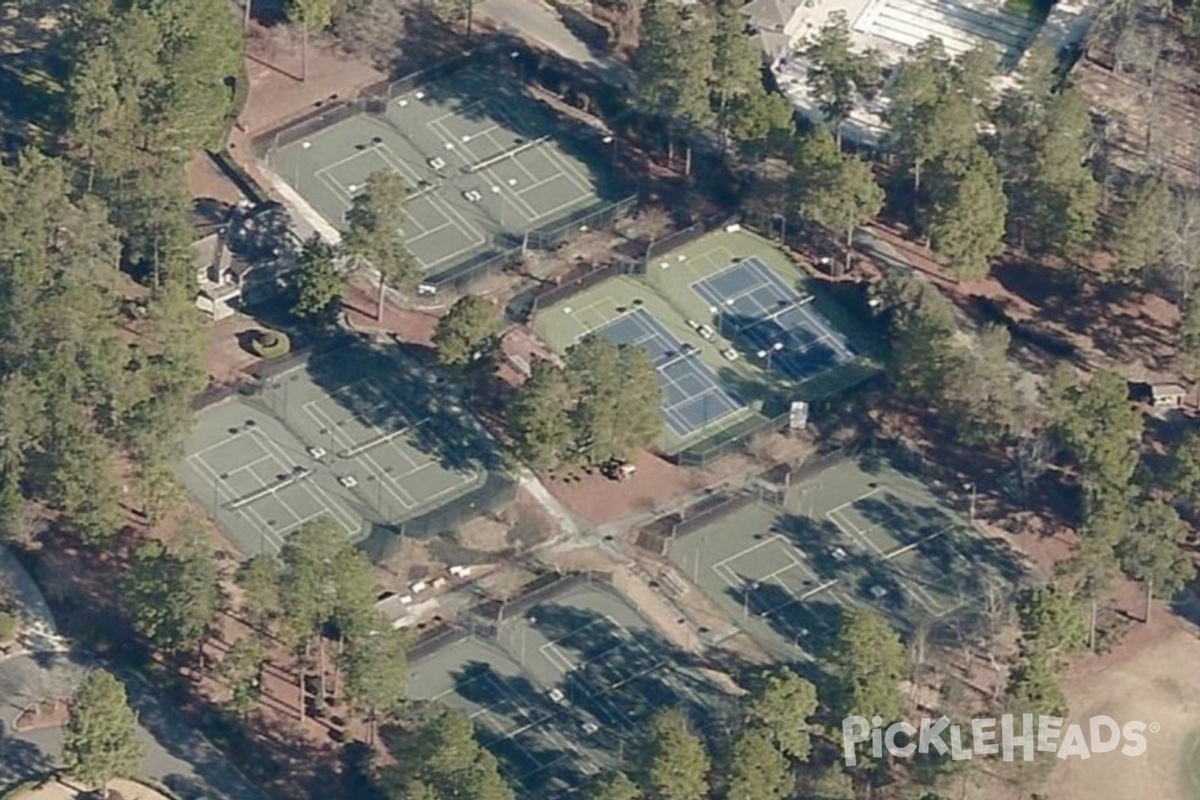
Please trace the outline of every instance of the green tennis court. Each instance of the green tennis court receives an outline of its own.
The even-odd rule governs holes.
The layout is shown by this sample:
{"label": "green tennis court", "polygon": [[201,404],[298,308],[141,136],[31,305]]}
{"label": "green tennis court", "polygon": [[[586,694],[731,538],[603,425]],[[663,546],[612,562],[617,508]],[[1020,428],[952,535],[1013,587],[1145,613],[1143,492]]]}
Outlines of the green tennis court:
{"label": "green tennis court", "polygon": [[842,458],[787,487],[781,505],[746,497],[709,521],[672,539],[669,555],[680,575],[688,578],[766,647],[785,659],[820,652],[835,633],[841,608],[860,604],[875,608],[903,627],[951,616],[980,594],[988,580],[1015,581],[1021,570],[1012,557],[975,531],[959,510],[964,498],[947,498],[885,463]]}

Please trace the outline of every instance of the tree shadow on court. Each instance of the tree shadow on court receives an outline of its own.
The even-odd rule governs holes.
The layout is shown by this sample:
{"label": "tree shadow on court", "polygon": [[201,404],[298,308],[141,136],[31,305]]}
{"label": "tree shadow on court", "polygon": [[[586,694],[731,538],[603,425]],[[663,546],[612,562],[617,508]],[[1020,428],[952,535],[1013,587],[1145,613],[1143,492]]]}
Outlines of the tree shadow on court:
{"label": "tree shadow on court", "polygon": [[816,657],[828,655],[837,638],[841,606],[820,594],[803,601],[797,599],[777,583],[764,583],[748,590],[748,595],[731,587],[727,591],[730,597],[744,604],[747,614],[764,621],[780,636],[791,644]]}
{"label": "tree shadow on court", "polygon": [[827,581],[843,577],[858,554],[853,550],[840,529],[832,522],[826,519],[816,519],[801,515],[787,514],[780,517],[770,531],[783,535],[805,558],[805,564],[812,569],[820,580]]}
{"label": "tree shadow on court", "polygon": [[622,628],[598,612],[569,605],[547,603],[536,607],[525,616],[534,619],[538,631],[552,642],[575,663],[583,665],[563,675],[563,689],[568,701],[585,711],[599,723],[602,730],[617,732],[624,728],[634,728],[664,707],[685,707],[698,721],[713,713],[714,687],[688,668],[695,658],[651,630]]}
{"label": "tree shadow on court", "polygon": [[[521,136],[526,143],[547,136],[561,152],[586,166],[593,188],[603,201],[611,202],[628,196],[633,189],[629,181],[621,177],[619,144],[605,132],[557,108],[532,89],[535,82],[553,93],[554,89],[548,86],[546,78],[554,56],[532,49],[522,40],[500,33],[483,40],[464,67],[420,85],[428,102],[454,105],[456,114],[470,121],[497,124]],[[588,112],[591,101],[575,89],[576,99]],[[576,72],[571,83],[578,84],[582,76]],[[560,224],[562,220],[546,220],[548,226]],[[581,214],[594,209],[582,209]]]}
{"label": "tree shadow on court", "polygon": [[404,430],[405,439],[419,451],[437,460],[442,469],[455,471],[494,470],[501,468],[500,452],[479,423],[469,414],[451,386],[433,372],[393,352],[382,351],[350,338],[344,345],[309,360],[308,371],[314,382],[332,395],[343,408],[382,431]]}
{"label": "tree shadow on court", "polygon": [[455,691],[459,696],[505,720],[507,731],[498,731],[477,725],[477,737],[498,758],[506,775],[529,795],[541,794],[541,790],[558,783],[570,786],[580,781],[578,766],[561,745],[551,742],[546,733],[550,730],[574,744],[581,725],[569,708],[555,702],[523,675],[507,676],[500,674],[490,663],[471,661],[453,674]]}
{"label": "tree shadow on court", "polygon": [[851,507],[868,522],[882,529],[903,545],[909,545],[954,527],[957,521],[948,514],[933,505],[921,505],[886,491],[853,501]]}

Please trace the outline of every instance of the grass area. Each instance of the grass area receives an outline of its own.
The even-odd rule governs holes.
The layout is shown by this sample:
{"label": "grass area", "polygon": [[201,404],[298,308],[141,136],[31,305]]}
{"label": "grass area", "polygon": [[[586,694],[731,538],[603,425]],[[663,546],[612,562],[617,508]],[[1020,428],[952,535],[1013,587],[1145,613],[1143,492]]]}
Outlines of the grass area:
{"label": "grass area", "polygon": [[1031,21],[1041,23],[1048,17],[1053,5],[1053,0],[1005,0],[1001,7],[1006,13],[1024,18]]}

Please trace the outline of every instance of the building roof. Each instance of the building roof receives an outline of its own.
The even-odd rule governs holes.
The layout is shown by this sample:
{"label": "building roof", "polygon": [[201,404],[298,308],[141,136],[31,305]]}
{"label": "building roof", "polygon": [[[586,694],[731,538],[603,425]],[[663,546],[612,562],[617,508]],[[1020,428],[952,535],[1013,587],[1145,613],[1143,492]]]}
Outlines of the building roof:
{"label": "building roof", "polygon": [[1184,386],[1172,383],[1151,384],[1151,392],[1154,397],[1173,397],[1186,396],[1187,390]]}
{"label": "building roof", "polygon": [[741,12],[749,18],[752,25],[760,29],[782,28],[788,24],[802,4],[804,0],[753,0],[741,8]]}

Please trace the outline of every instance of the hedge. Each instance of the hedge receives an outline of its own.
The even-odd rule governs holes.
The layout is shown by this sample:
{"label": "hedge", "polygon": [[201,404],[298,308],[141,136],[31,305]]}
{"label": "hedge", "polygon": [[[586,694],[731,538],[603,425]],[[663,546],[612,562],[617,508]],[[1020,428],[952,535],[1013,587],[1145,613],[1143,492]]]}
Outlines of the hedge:
{"label": "hedge", "polygon": [[255,354],[266,359],[273,359],[282,357],[290,352],[290,342],[286,334],[281,331],[261,331],[252,339],[251,347]]}

